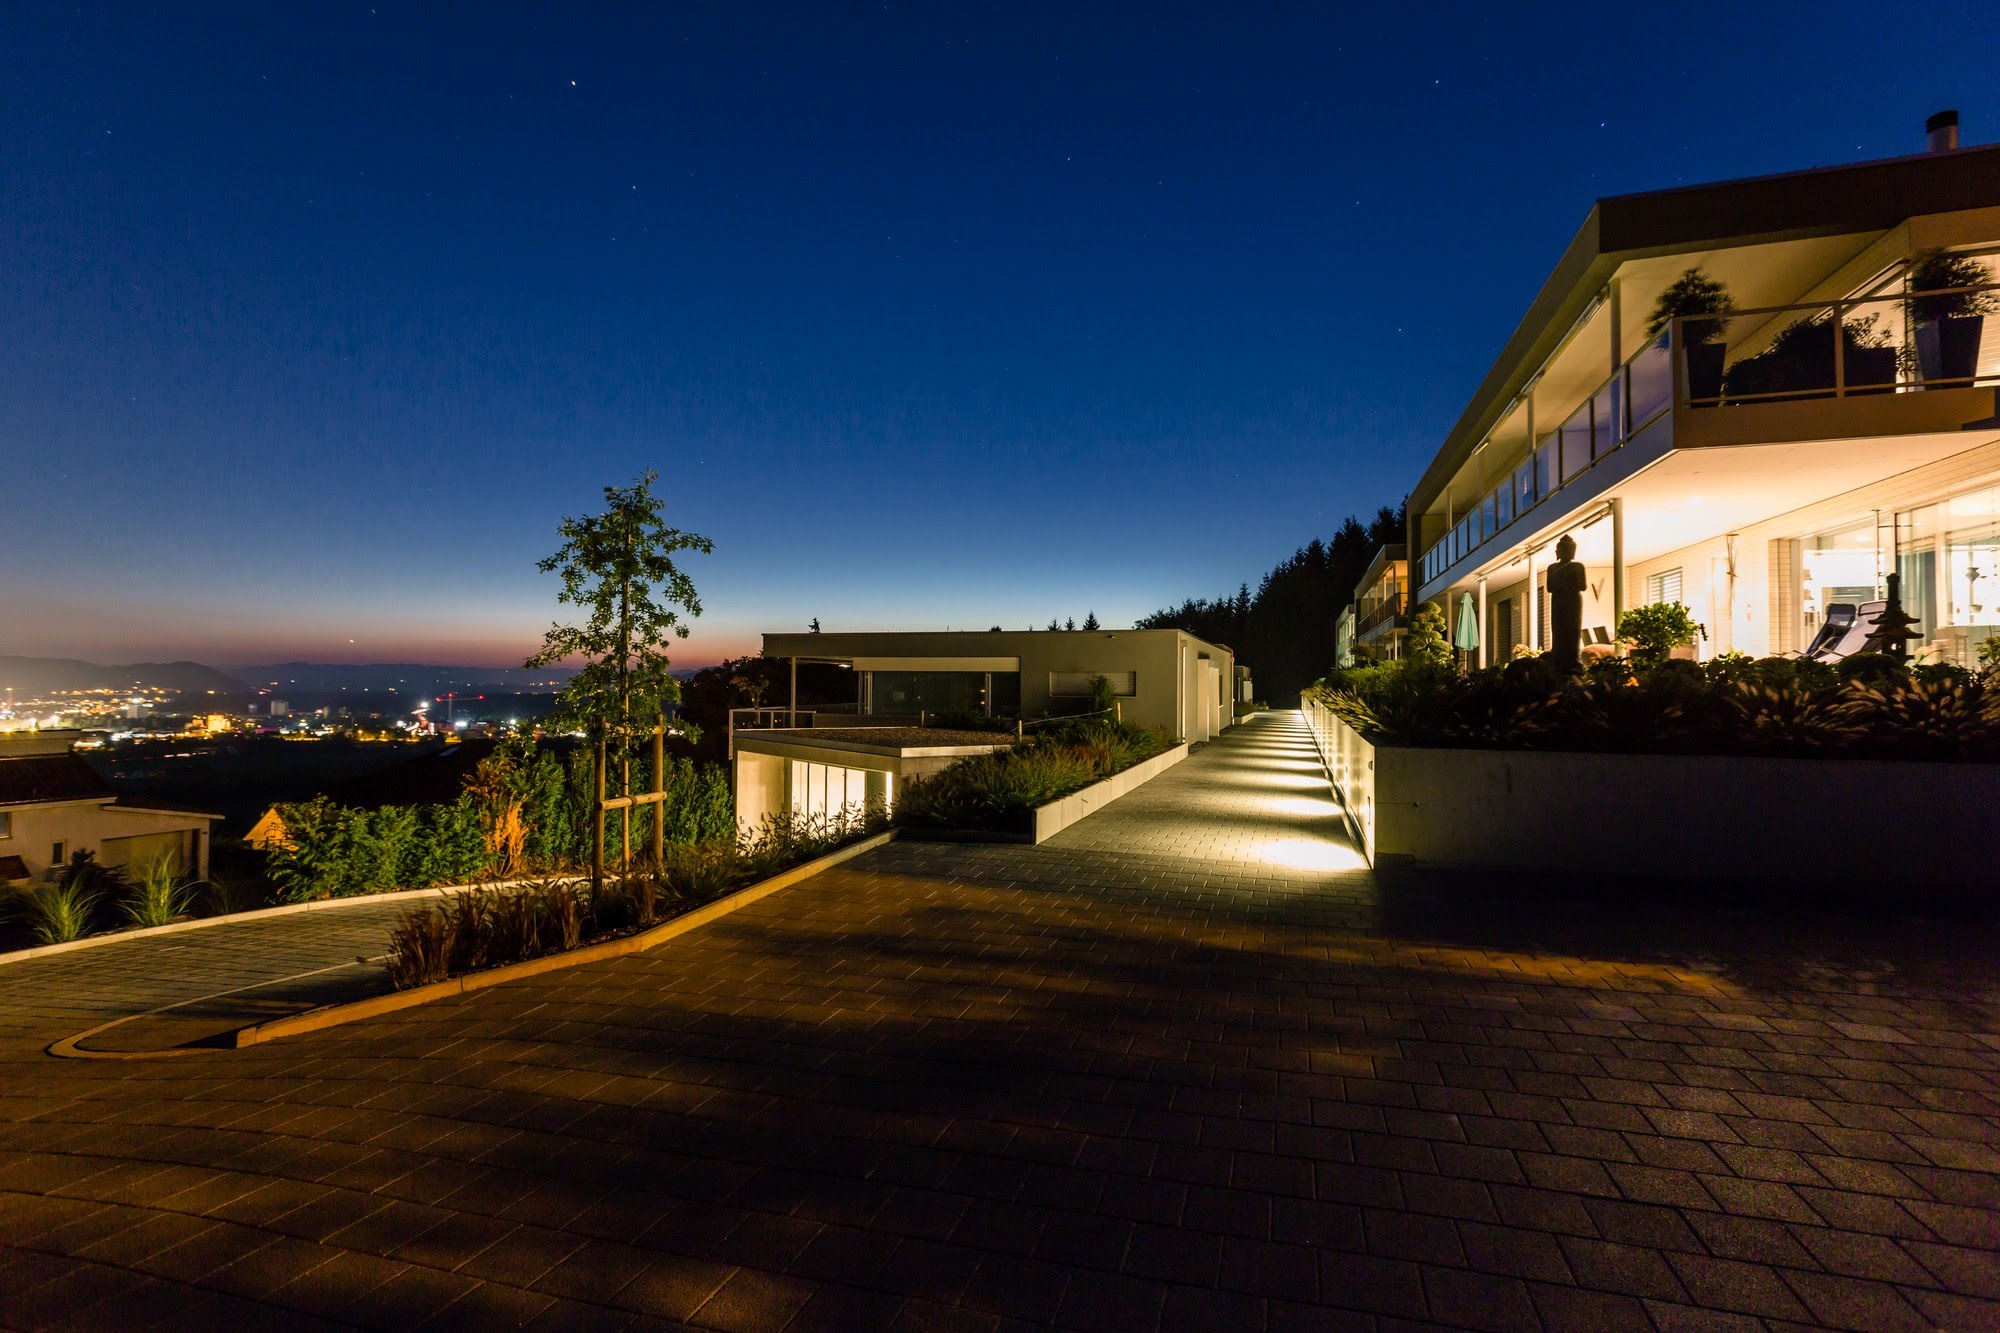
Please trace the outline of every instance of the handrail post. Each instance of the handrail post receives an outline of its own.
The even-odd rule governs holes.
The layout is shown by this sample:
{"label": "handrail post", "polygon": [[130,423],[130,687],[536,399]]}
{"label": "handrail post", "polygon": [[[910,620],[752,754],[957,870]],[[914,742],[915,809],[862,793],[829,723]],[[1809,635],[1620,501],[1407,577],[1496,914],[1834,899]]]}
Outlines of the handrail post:
{"label": "handrail post", "polygon": [[1685,340],[1682,316],[1675,316],[1669,323],[1670,383],[1672,387],[1673,407],[1676,413],[1686,410],[1691,400],[1691,386],[1688,380],[1688,366],[1685,352]]}
{"label": "handrail post", "polygon": [[1834,390],[1836,398],[1845,397],[1844,354],[1844,304],[1836,300],[1832,305],[1833,317],[1834,373]]}
{"label": "handrail post", "polygon": [[652,775],[651,792],[656,798],[651,809],[650,850],[653,870],[656,874],[664,864],[664,835],[665,749],[664,745],[665,725],[663,717],[655,726],[652,737]]}

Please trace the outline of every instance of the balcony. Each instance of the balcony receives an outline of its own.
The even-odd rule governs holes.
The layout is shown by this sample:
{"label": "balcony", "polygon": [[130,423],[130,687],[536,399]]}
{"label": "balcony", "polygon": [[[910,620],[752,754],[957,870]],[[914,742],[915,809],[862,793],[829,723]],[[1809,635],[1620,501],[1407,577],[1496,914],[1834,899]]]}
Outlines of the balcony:
{"label": "balcony", "polygon": [[1356,623],[1355,633],[1357,641],[1364,639],[1385,626],[1401,626],[1401,595],[1391,595],[1359,617]]}
{"label": "balcony", "polygon": [[1994,415],[2000,376],[2000,283],[1939,291],[1846,299],[1746,310],[1725,318],[1679,317],[1628,359],[1555,429],[1538,437],[1529,455],[1484,491],[1420,557],[1419,587],[1427,587],[1472,552],[1586,477],[1602,461],[1641,437],[1666,448],[1956,431]]}

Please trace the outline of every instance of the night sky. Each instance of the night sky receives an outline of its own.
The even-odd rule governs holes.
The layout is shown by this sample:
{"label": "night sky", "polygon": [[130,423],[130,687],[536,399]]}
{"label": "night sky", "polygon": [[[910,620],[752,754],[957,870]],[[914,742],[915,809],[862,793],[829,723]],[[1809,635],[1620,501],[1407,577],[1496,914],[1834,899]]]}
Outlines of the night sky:
{"label": "night sky", "polygon": [[693,666],[751,648],[762,629],[1023,626],[1093,610],[1111,626],[1186,596],[1227,592],[1342,519],[1403,496],[1597,196],[1919,150],[1927,113],[1960,107],[1966,143],[2000,137],[1990,5],[1358,6],[850,5],[610,6],[374,4],[0,6],[0,470],[6,496],[0,651],[86,657],[519,663],[554,613],[555,579],[535,573],[562,515],[594,507],[601,487],[658,468],[672,519],[717,543],[690,563],[708,608],[680,661]]}

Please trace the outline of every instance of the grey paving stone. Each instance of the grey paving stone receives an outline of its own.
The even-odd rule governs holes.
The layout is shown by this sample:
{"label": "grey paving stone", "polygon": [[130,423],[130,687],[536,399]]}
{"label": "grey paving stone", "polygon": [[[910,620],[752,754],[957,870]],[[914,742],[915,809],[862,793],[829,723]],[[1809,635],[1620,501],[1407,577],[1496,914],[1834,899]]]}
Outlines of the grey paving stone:
{"label": "grey paving stone", "polygon": [[[1585,882],[1536,898],[1479,878],[1379,878],[1360,868],[1298,718],[1278,713],[1236,730],[1041,847],[895,842],[647,954],[580,967],[268,1047],[118,1063],[53,1060],[47,1044],[109,1018],[328,967],[319,979],[247,993],[266,1008],[381,984],[354,956],[378,953],[395,911],[380,903],[110,946],[0,967],[0,1309],[30,1326],[258,1317],[413,1327],[1347,1328],[1429,1321],[1473,1327],[1755,1327],[1760,1320],[1871,1327],[1999,1324],[2000,941],[1992,927],[1637,906]],[[229,1019],[228,1001],[203,1001],[195,1021],[127,1033],[132,1046]]]}

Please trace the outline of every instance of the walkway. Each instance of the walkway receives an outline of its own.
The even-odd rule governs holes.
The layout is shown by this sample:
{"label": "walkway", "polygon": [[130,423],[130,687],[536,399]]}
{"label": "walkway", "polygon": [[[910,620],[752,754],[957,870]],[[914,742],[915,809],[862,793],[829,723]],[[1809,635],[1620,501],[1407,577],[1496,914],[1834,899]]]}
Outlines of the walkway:
{"label": "walkway", "polygon": [[208,1322],[316,1327],[1099,1328],[1386,1328],[1406,1319],[1462,1327],[1988,1327],[2000,1321],[2000,950],[1991,930],[1492,904],[1442,884],[1390,893],[1352,860],[1296,719],[1280,714],[1239,730],[1041,848],[895,843],[660,949],[265,1047],[140,1063],[60,1063],[39,1053],[77,1013],[65,991],[89,953],[0,968],[0,1322],[109,1328]]}

